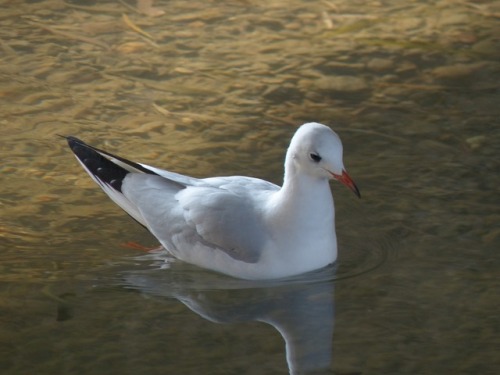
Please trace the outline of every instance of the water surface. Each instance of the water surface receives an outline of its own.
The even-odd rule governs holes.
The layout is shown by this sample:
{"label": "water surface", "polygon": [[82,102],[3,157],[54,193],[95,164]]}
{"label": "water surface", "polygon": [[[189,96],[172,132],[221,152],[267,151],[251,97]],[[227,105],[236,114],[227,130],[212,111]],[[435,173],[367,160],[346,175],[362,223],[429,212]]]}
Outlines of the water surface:
{"label": "water surface", "polygon": [[[133,2],[44,1],[4,3],[0,17],[0,109],[1,159],[0,366],[4,374],[281,374],[290,373],[363,374],[498,374],[498,339],[500,320],[498,316],[500,220],[498,204],[500,134],[498,121],[499,41],[495,30],[500,9],[491,2],[307,1],[154,1],[156,11],[139,13]],[[162,253],[144,254],[123,244],[131,241],[155,247],[155,239],[116,207],[79,167],[58,134],[76,135],[94,145],[142,162],[201,177],[216,175],[245,174],[281,183],[284,151],[296,127],[309,120],[329,124],[343,138],[345,166],[362,191],[361,201],[339,184],[331,183],[337,209],[339,260],[334,267],[290,280],[267,283],[247,283],[166,259]]]}

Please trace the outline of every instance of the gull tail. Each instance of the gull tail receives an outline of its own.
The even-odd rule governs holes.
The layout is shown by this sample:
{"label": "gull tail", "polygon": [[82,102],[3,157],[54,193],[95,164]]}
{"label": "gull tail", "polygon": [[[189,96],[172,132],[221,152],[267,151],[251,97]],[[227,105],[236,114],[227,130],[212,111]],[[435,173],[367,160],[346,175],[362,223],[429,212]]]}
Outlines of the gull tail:
{"label": "gull tail", "polygon": [[132,217],[142,225],[146,227],[146,223],[139,210],[122,192],[122,184],[126,176],[130,173],[143,173],[157,175],[154,171],[148,169],[141,165],[86,144],[78,138],[71,136],[60,136],[66,139],[70,148],[79,162],[90,176],[104,191],[109,197]]}

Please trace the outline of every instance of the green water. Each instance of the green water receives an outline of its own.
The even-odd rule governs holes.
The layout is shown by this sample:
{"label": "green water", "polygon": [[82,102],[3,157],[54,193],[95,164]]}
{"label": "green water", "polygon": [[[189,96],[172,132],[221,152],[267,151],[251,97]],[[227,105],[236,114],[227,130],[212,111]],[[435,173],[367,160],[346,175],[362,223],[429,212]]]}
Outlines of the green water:
{"label": "green water", "polygon": [[[2,183],[0,187],[0,366],[3,374],[278,374],[294,373],[355,374],[497,374],[500,368],[498,353],[500,322],[498,315],[500,222],[499,197],[499,44],[495,29],[500,9],[490,2],[306,1],[233,2],[213,1],[154,1],[154,6],[165,13],[155,17],[135,12],[135,3],[68,1],[4,2],[0,16],[0,150]],[[85,174],[57,134],[73,134],[97,146],[141,162],[200,177],[236,174],[250,175],[281,183],[284,151],[296,127],[307,120],[328,123],[343,138],[345,165],[362,192],[361,201],[339,184],[331,183],[336,202],[339,259],[335,267],[291,280],[248,284],[124,246],[129,241],[153,247],[156,240],[114,205]]]}

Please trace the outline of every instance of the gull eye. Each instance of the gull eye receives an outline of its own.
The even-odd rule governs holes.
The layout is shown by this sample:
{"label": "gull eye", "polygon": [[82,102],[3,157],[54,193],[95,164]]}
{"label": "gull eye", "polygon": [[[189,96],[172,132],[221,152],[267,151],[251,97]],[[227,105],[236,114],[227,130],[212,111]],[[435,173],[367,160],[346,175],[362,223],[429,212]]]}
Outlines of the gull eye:
{"label": "gull eye", "polygon": [[322,158],[317,154],[316,153],[312,153],[311,152],[310,157],[314,162],[318,163],[320,162]]}

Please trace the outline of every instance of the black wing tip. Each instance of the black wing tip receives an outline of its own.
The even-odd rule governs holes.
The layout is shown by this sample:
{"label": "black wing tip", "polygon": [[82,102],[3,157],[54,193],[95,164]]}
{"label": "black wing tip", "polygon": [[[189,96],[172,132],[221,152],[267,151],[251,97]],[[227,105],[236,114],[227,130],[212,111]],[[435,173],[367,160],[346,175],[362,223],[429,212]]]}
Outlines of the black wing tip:
{"label": "black wing tip", "polygon": [[111,187],[116,190],[121,192],[122,181],[129,172],[125,169],[109,160],[100,153],[102,151],[87,144],[78,138],[73,136],[65,136],[57,134],[59,136],[67,140],[69,146],[73,153],[84,166],[89,174],[90,174],[99,181]]}
{"label": "black wing tip", "polygon": [[153,171],[146,168],[140,164],[136,163],[103,150],[89,145],[75,136],[67,136],[56,134],[60,137],[66,139],[70,148],[75,155],[86,168],[88,172],[101,181],[107,184],[116,190],[121,191],[121,185],[124,178],[131,170],[118,165],[113,159],[131,167],[132,170],[135,171],[153,175],[158,175]]}

